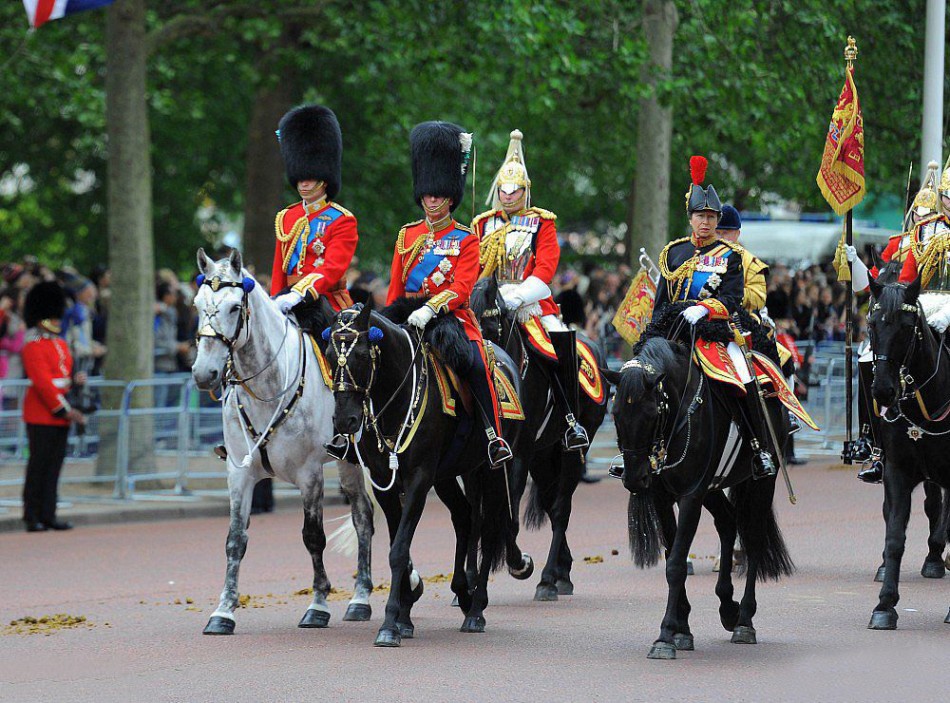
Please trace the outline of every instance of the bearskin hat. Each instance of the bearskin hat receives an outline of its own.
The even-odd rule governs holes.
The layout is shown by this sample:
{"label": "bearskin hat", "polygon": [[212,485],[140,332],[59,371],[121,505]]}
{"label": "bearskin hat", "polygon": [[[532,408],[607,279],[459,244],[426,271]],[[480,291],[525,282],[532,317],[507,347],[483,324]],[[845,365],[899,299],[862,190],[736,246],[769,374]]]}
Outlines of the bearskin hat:
{"label": "bearskin hat", "polygon": [[66,304],[66,295],[60,284],[53,281],[36,283],[27,294],[24,305],[24,321],[27,327],[33,327],[43,320],[48,319],[61,319],[64,315]]}
{"label": "bearskin hat", "polygon": [[451,210],[455,210],[461,203],[464,195],[468,163],[472,145],[472,135],[466,132],[459,126],[451,123],[439,121],[428,121],[420,124],[413,128],[410,137],[414,199],[421,207],[423,195],[429,195],[450,198],[452,202]]}
{"label": "bearskin hat", "polygon": [[280,121],[277,134],[288,180],[295,188],[298,182],[312,179],[326,182],[327,199],[335,198],[341,187],[342,137],[338,121],[332,109],[318,105],[304,105],[290,110]]}
{"label": "bearskin hat", "polygon": [[692,184],[687,195],[687,210],[689,215],[699,211],[710,210],[721,214],[722,206],[715,188],[711,185],[703,189],[702,183],[705,177],[708,161],[704,156],[690,156],[690,168]]}

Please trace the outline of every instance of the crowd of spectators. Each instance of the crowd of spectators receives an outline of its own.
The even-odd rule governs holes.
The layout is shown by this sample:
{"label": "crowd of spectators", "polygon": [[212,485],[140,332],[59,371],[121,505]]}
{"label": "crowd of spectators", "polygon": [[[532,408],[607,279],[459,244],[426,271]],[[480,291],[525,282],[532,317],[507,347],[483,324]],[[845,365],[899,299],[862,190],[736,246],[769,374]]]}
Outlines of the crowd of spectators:
{"label": "crowd of spectators", "polygon": [[[106,336],[111,296],[110,271],[99,265],[86,276],[71,268],[54,270],[27,256],[23,261],[0,264],[0,381],[24,377],[18,354],[23,345],[25,329],[19,314],[27,291],[38,280],[59,280],[71,301],[63,322],[63,331],[78,369],[97,376],[107,353]],[[795,268],[782,264],[772,264],[768,285],[767,308],[780,333],[798,341],[844,340],[846,287],[837,281],[830,262]],[[602,344],[610,356],[622,357],[626,350],[611,322],[625,295],[634,272],[627,264],[608,269],[589,261],[575,265],[562,266],[551,286],[553,295],[560,306],[565,322]],[[171,269],[160,269],[155,276],[154,363],[156,375],[189,372],[193,359],[197,320],[192,301],[197,289],[193,276],[183,281]],[[353,299],[378,309],[385,305],[388,286],[387,278],[354,266],[346,276]],[[863,320],[860,310],[855,319],[856,340],[863,336]],[[159,393],[160,405],[174,404],[175,396]],[[256,276],[266,291],[270,287],[269,277],[263,272]]]}

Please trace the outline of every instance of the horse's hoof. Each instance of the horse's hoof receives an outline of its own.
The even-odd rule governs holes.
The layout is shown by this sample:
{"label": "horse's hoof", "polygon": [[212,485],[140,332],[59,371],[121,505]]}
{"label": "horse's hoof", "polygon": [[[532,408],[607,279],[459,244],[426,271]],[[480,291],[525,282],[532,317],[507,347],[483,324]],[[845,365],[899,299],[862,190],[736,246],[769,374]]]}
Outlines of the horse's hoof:
{"label": "horse's hoof", "polygon": [[653,644],[647,656],[648,659],[669,660],[675,660],[677,648],[672,644],[662,641],[658,641]]}
{"label": "horse's hoof", "polygon": [[874,578],[874,582],[882,583],[884,581],[885,573],[885,566],[883,565],[878,568],[878,569]]}
{"label": "horse's hoof", "polygon": [[381,629],[378,634],[374,642],[374,646],[379,647],[399,647],[401,644],[401,636],[398,631],[386,629]]}
{"label": "horse's hoof", "polygon": [[313,609],[308,609],[298,624],[298,628],[327,628],[330,618],[330,613]]}
{"label": "horse's hoof", "polygon": [[350,603],[343,618],[344,621],[354,621],[359,622],[368,621],[371,619],[372,609],[369,604],[359,603]]}
{"label": "horse's hoof", "polygon": [[895,630],[897,626],[898,615],[895,609],[883,611],[874,611],[868,625],[868,629],[877,630]]}
{"label": "horse's hoof", "polygon": [[739,618],[739,604],[734,601],[730,605],[720,606],[720,615],[721,623],[725,630],[732,633],[737,627]]}
{"label": "horse's hoof", "polygon": [[942,561],[932,562],[934,561],[925,561],[921,570],[921,574],[924,578],[937,579],[944,578],[946,573],[946,569]]}
{"label": "horse's hoof", "polygon": [[484,633],[485,631],[486,619],[482,616],[467,616],[464,620],[460,630],[463,633]]}
{"label": "horse's hoof", "polygon": [[526,553],[522,553],[523,558],[521,567],[518,569],[513,569],[509,566],[509,574],[514,578],[518,580],[525,580],[531,577],[534,571],[534,563],[532,557]]}
{"label": "horse's hoof", "polygon": [[676,650],[681,651],[694,651],[694,636],[689,633],[678,633],[674,635],[674,645]]}
{"label": "horse's hoof", "polygon": [[755,629],[753,627],[738,625],[733,631],[731,642],[735,644],[756,644],[757,642]]}
{"label": "horse's hoof", "polygon": [[414,639],[414,625],[411,623],[397,623],[397,627],[401,638],[406,639]]}
{"label": "horse's hoof", "polygon": [[218,616],[212,616],[209,620],[203,631],[203,635],[233,635],[235,627],[235,620]]}
{"label": "horse's hoof", "polygon": [[556,586],[558,595],[570,596],[574,594],[574,584],[568,579],[557,579]]}
{"label": "horse's hoof", "polygon": [[543,602],[558,601],[558,591],[555,585],[543,583],[538,584],[534,597],[534,601]]}

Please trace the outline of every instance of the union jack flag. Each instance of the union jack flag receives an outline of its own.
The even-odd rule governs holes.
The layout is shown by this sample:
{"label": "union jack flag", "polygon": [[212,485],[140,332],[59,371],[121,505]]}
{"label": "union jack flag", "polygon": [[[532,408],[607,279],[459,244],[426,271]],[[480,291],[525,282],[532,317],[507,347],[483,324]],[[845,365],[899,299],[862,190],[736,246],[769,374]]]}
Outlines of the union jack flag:
{"label": "union jack flag", "polygon": [[31,27],[35,29],[51,20],[55,20],[74,13],[110,5],[115,0],[23,0]]}

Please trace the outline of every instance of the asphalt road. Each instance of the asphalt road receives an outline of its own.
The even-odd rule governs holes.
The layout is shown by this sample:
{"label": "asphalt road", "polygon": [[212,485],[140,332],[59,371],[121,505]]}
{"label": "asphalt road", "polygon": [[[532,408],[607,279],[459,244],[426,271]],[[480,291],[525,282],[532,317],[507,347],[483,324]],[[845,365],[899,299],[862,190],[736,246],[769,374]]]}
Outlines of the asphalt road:
{"label": "asphalt road", "polygon": [[[851,473],[814,462],[793,474],[800,502],[793,507],[782,497],[779,516],[799,570],[791,580],[759,587],[758,645],[732,645],[718,622],[712,563],[718,547],[707,515],[693,548],[697,574],[688,581],[696,648],[671,662],[645,659],[658,631],[667,594],[662,569],[635,570],[626,551],[626,492],[614,480],[579,488],[569,537],[575,557],[576,594],[554,603],[532,603],[536,577],[525,583],[497,573],[491,585],[487,634],[459,634],[462,615],[450,606],[449,585],[435,577],[450,570],[453,538],[446,512],[432,496],[415,539],[414,560],[427,582],[425,595],[413,611],[417,637],[394,651],[371,646],[381,618],[386,591],[374,593],[372,623],[342,623],[346,598],[332,602],[333,616],[329,630],[301,630],[295,626],[310,600],[293,593],[310,585],[310,562],[299,536],[302,515],[290,509],[253,519],[240,589],[252,599],[237,613],[237,635],[217,638],[200,635],[223,583],[225,518],[85,527],[68,533],[0,534],[0,701],[341,701],[845,701],[944,700],[950,691],[950,626],[943,623],[950,600],[950,578],[926,581],[918,573],[927,547],[921,495],[916,496],[903,572],[899,630],[875,633],[865,629],[878,592],[871,580],[882,548],[881,490],[857,483]],[[31,635],[7,625],[11,620],[59,613],[87,618],[78,627]],[[327,566],[336,588],[350,589],[354,559],[330,553]],[[379,536],[373,561],[376,582],[389,581],[384,541]],[[525,534],[522,546],[542,562],[548,532]],[[327,517],[339,516],[346,509],[334,506]],[[603,557],[601,563],[585,563],[584,557]]]}

